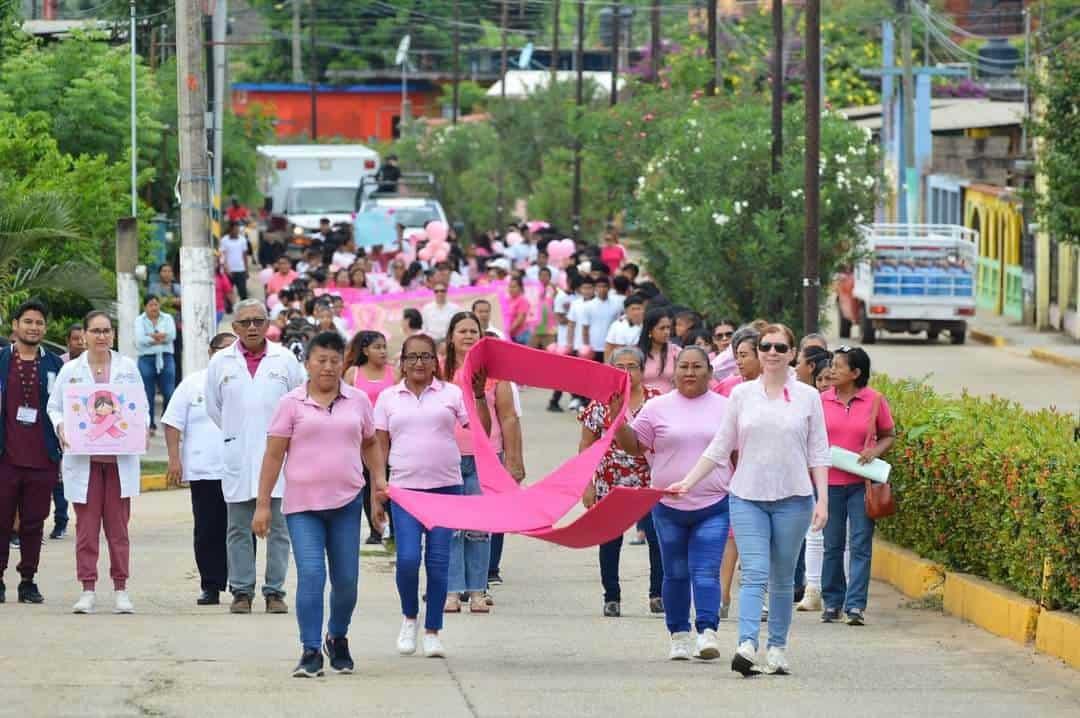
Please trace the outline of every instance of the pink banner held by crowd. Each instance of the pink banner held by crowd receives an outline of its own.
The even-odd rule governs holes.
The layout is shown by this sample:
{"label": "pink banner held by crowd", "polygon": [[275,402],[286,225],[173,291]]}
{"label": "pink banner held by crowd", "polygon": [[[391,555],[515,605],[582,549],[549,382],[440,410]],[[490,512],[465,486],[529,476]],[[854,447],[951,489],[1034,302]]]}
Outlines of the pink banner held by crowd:
{"label": "pink banner held by crowd", "polygon": [[[483,496],[450,496],[424,493],[390,487],[390,497],[429,528],[436,526],[456,529],[524,534],[570,547],[584,547],[606,542],[629,527],[658,501],[663,492],[643,489],[631,496],[619,491],[609,505],[606,498],[568,527],[554,528],[554,523],[567,514],[580,499],[627,412],[624,403],[611,427],[592,446],[564,463],[536,484],[523,488],[516,483],[502,465],[481,426],[471,392],[464,392],[474,442],[475,456]],[[535,387],[559,389],[606,402],[617,392],[629,396],[629,376],[605,365],[573,357],[561,356],[502,341],[484,339],[470,351],[463,368],[463,377],[482,371],[491,379],[507,380]]]}

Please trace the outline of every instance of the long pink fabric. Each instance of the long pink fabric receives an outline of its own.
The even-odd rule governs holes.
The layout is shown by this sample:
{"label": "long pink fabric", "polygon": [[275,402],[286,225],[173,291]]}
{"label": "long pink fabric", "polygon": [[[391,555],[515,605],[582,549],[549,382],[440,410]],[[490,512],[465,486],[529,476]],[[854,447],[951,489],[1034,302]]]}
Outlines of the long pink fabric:
{"label": "long pink fabric", "polygon": [[[390,497],[428,527],[525,534],[563,545],[578,547],[596,545],[617,536],[655,504],[663,492],[636,489],[633,496],[613,500],[610,496],[569,526],[553,529],[554,524],[576,504],[614,438],[615,431],[625,417],[625,404],[608,430],[587,450],[573,457],[537,483],[522,489],[503,467],[481,426],[471,391],[464,394],[474,440],[476,462],[483,496],[460,496],[429,494],[390,487]],[[503,379],[535,387],[558,389],[607,402],[615,391],[629,395],[629,376],[607,366],[573,357],[562,356],[503,341],[484,339],[471,349],[462,371],[466,377],[483,370],[489,379]]]}

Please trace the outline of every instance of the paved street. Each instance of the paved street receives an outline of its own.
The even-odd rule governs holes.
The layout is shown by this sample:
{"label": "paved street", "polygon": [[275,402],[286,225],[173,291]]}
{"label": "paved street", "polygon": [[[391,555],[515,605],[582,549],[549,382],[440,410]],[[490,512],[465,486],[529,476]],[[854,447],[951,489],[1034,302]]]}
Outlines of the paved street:
{"label": "paved street", "polygon": [[[400,619],[389,558],[363,559],[360,599],[350,636],[358,670],[354,676],[305,681],[287,677],[299,654],[295,616],[229,616],[225,607],[198,608],[193,604],[198,585],[191,549],[189,501],[186,490],[144,495],[135,502],[132,523],[132,592],[139,614],[75,616],[68,611],[76,596],[72,537],[46,545],[40,584],[48,603],[37,608],[11,603],[0,606],[0,690],[5,696],[0,716],[295,716],[310,712],[328,716],[669,716],[713,714],[789,716],[1073,716],[1080,714],[1080,678],[1062,664],[929,609],[913,607],[889,587],[873,583],[867,626],[821,625],[815,615],[797,615],[790,650],[795,676],[746,681],[729,672],[727,662],[676,664],[666,662],[667,640],[662,621],[648,616],[646,608],[647,560],[645,548],[624,547],[624,618],[602,619],[595,550],[572,551],[517,537],[508,538],[503,572],[507,583],[496,591],[497,604],[491,616],[448,616],[444,640],[450,655],[446,661],[396,656],[394,644]],[[569,414],[554,417],[542,410],[544,395],[530,390],[525,394],[528,469],[535,480],[576,447],[577,427]],[[735,648],[735,623],[721,623],[722,641]],[[104,590],[98,599],[111,606],[111,594]]]}

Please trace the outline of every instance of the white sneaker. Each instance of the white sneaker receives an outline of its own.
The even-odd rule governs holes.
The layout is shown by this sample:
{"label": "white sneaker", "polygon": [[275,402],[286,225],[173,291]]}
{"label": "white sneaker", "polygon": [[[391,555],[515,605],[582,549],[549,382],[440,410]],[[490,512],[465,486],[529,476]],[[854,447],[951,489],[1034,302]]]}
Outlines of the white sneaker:
{"label": "white sneaker", "polygon": [[397,648],[400,655],[413,655],[416,651],[417,646],[416,644],[418,625],[416,620],[411,620],[406,618],[403,621],[397,641]]}
{"label": "white sneaker", "polygon": [[731,664],[731,669],[747,677],[760,674],[761,670],[755,663],[756,653],[756,649],[751,641],[745,639],[738,647]]}
{"label": "white sneaker", "polygon": [[73,607],[73,613],[78,614],[89,614],[94,612],[96,603],[96,596],[94,591],[83,591],[78,600]]}
{"label": "white sneaker", "polygon": [[766,665],[765,669],[766,673],[773,675],[788,675],[790,672],[790,667],[787,661],[784,648],[774,646],[767,649]]}
{"label": "white sneaker", "polygon": [[715,630],[711,629],[704,629],[706,630],[697,636],[697,657],[706,660],[712,660],[719,657],[720,653],[720,647],[718,638]]}
{"label": "white sneaker", "polygon": [[423,639],[424,655],[429,658],[445,658],[445,651],[438,634],[425,633]]}
{"label": "white sneaker", "polygon": [[820,612],[823,608],[822,599],[820,589],[807,587],[803,598],[796,606],[796,610],[800,612]]}
{"label": "white sneaker", "polygon": [[693,652],[693,638],[689,632],[679,632],[671,635],[671,645],[669,655],[669,660],[676,661],[683,661],[691,659]]}
{"label": "white sneaker", "polygon": [[119,614],[133,614],[135,611],[133,604],[126,590],[121,590],[115,592],[115,600],[114,613]]}

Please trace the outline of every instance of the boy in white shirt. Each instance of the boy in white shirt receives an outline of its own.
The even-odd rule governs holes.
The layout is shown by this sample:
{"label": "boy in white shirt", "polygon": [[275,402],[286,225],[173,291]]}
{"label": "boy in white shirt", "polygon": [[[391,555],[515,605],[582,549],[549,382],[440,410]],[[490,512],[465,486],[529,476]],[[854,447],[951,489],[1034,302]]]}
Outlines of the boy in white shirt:
{"label": "boy in white shirt", "polygon": [[[568,334],[572,341],[571,346],[575,353],[579,353],[583,349],[592,350],[585,342],[585,328],[587,324],[588,303],[596,301],[594,291],[595,286],[591,277],[586,275],[581,278],[577,285],[576,297],[573,301],[567,314],[568,326]],[[583,407],[588,401],[586,397],[574,395],[567,407],[572,411],[576,411]]]}

